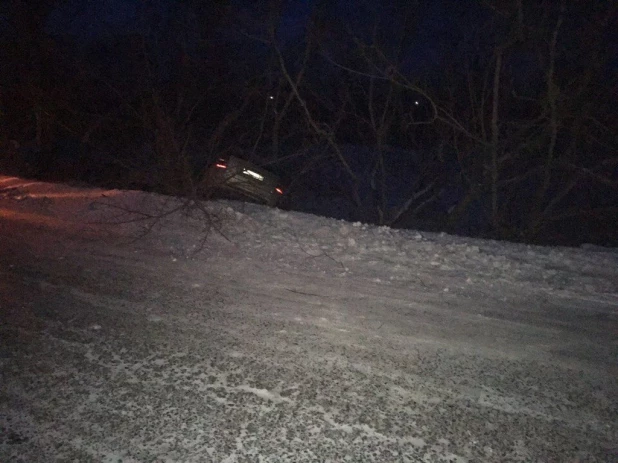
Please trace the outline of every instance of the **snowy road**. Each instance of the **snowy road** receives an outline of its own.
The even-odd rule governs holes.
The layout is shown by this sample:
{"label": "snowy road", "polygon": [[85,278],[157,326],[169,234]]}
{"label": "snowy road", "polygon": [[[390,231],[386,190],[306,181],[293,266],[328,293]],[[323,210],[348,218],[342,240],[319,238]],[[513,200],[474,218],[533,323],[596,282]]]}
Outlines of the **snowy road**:
{"label": "snowy road", "polygon": [[0,461],[209,462],[595,462],[617,461],[618,254],[607,249],[553,250],[391,230],[230,203],[225,208],[234,224],[224,226],[229,242],[215,234],[200,254],[187,259],[184,253],[196,235],[178,220],[134,244],[119,244],[99,227],[79,228],[76,210],[94,210],[90,197],[61,197],[55,187],[7,179],[3,196],[0,182]]}

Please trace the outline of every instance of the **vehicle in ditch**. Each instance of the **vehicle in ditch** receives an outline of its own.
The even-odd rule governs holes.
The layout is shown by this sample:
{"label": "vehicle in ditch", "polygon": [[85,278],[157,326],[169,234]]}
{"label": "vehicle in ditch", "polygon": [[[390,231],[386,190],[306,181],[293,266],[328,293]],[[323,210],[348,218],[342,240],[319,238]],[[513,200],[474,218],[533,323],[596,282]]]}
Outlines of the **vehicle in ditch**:
{"label": "vehicle in ditch", "polygon": [[235,199],[247,199],[273,207],[276,205],[283,193],[279,177],[275,174],[248,161],[234,156],[226,158],[220,158],[208,168],[206,176],[206,183],[208,187],[214,194],[213,196],[223,196]]}

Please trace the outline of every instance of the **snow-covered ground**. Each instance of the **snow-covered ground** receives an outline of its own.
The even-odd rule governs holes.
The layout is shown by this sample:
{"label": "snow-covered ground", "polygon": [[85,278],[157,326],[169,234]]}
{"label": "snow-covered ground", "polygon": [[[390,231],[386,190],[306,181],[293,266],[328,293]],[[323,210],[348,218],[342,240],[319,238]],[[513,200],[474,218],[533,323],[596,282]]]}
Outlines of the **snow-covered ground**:
{"label": "snow-covered ground", "polygon": [[[218,231],[206,235],[197,208],[192,219],[172,211],[178,201],[146,193],[83,189],[0,176],[0,461],[207,462],[483,462],[618,462],[618,251],[589,245],[578,249],[537,247],[370,226],[230,201],[211,202],[206,206]],[[157,221],[148,217],[170,211]]]}

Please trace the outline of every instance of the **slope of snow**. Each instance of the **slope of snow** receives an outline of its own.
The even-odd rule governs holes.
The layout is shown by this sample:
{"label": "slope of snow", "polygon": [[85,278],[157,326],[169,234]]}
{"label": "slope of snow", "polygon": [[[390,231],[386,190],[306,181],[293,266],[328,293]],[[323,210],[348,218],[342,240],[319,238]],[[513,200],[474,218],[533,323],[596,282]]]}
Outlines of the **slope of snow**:
{"label": "slope of snow", "polygon": [[[47,279],[37,280],[37,291],[71,302],[70,316],[41,316],[29,295],[0,298],[1,307],[9,314],[30,303],[41,329],[28,329],[45,341],[25,357],[40,355],[56,369],[68,391],[86,391],[76,403],[69,395],[61,399],[36,388],[27,393],[22,390],[29,375],[18,372],[10,345],[0,363],[8,388],[1,396],[0,428],[22,437],[0,439],[0,457],[33,462],[44,448],[51,453],[55,442],[65,443],[51,459],[80,455],[100,461],[608,461],[616,457],[618,318],[618,251],[589,245],[578,249],[539,247],[372,226],[231,201],[218,201],[174,213],[181,201],[147,193],[85,189],[0,176],[0,236],[9,266],[1,267],[10,287],[27,287],[19,275],[31,275],[36,264]],[[132,436],[116,436],[109,421],[130,422],[159,423],[156,432],[134,429]],[[210,421],[192,421],[194,404],[181,396],[207,398]],[[162,394],[175,401],[158,419],[149,400]],[[85,275],[104,274],[114,282],[106,286],[74,273],[77,269]],[[75,421],[58,427],[36,411]],[[158,342],[129,340],[147,328]],[[110,392],[97,375],[119,388]],[[41,387],[59,383],[46,377]],[[33,401],[32,407],[14,403]],[[141,394],[130,391],[141,384]]]}
{"label": "slope of snow", "polygon": [[[180,257],[192,258],[240,252],[251,258],[280,263],[282,268],[316,270],[335,275],[354,275],[386,284],[429,284],[447,292],[453,289],[465,288],[479,281],[549,292],[563,296],[573,296],[614,302],[618,287],[618,249],[587,245],[580,248],[544,247],[459,237],[436,233],[401,230],[335,220],[314,215],[270,209],[254,204],[219,200],[216,204],[206,204],[216,231],[210,230],[211,242],[202,243],[206,226],[199,211],[194,212],[196,219],[187,219],[181,211],[163,219],[153,227],[158,233],[160,248]],[[142,213],[155,216],[173,211],[179,204],[176,200],[143,193],[71,188],[64,185],[25,181],[15,178],[0,177],[0,195],[13,200],[13,210],[40,214],[39,220],[75,221],[83,227],[121,222],[127,237],[137,239],[154,221],[143,217]],[[442,284],[445,280],[453,282],[451,286]],[[127,221],[138,220],[128,226]]]}

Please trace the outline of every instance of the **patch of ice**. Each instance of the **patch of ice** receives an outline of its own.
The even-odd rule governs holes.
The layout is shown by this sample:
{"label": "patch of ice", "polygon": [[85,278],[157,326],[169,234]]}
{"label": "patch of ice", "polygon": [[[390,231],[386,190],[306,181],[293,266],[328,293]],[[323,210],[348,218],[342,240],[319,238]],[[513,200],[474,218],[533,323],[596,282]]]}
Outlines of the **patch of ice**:
{"label": "patch of ice", "polygon": [[234,388],[237,390],[253,394],[265,400],[276,402],[283,402],[292,403],[293,401],[287,397],[283,397],[278,394],[265,389],[254,388],[247,385],[241,385]]}

